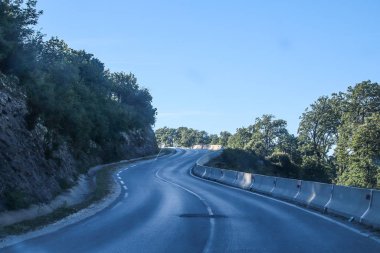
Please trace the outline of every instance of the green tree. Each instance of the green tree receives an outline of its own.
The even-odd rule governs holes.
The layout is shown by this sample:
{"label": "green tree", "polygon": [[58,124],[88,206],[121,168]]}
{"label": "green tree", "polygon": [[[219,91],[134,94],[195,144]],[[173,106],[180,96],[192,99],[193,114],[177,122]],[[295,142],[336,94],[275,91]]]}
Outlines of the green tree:
{"label": "green tree", "polygon": [[168,147],[174,146],[174,142],[176,142],[177,138],[177,130],[173,128],[163,127],[164,128],[160,128],[155,131],[156,138],[158,143],[163,144],[161,145],[170,146]]}
{"label": "green tree", "polygon": [[279,119],[275,119],[274,115],[269,115],[265,114],[260,118],[256,118],[254,125],[249,127],[251,134],[250,142],[246,144],[245,149],[249,149],[255,151],[255,153],[263,157],[268,156],[272,154],[275,148],[288,133],[286,129],[286,125],[287,125],[286,121]]}
{"label": "green tree", "polygon": [[219,143],[217,144],[224,146],[222,147],[227,147],[228,145],[228,141],[232,134],[230,132],[226,131],[222,131],[221,133],[220,131],[219,138]]}
{"label": "green tree", "polygon": [[43,13],[40,11],[36,10],[36,0],[29,0],[25,2],[22,0],[2,0],[0,3],[0,71],[7,74],[13,74],[17,75],[21,78],[26,74],[25,71],[33,67],[36,43],[41,41],[41,35],[34,30],[33,26],[37,24],[39,16]]}
{"label": "green tree", "polygon": [[211,140],[211,139],[207,132],[202,130],[203,131],[199,131],[195,130],[194,129],[196,137],[194,145],[195,144],[205,145],[210,144]]}
{"label": "green tree", "polygon": [[248,128],[246,128],[242,127],[237,129],[236,133],[229,137],[228,142],[228,146],[229,148],[240,149],[244,149],[246,145],[247,145],[251,138],[252,134]]}
{"label": "green tree", "polygon": [[212,134],[209,136],[210,140],[210,144],[213,145],[218,145],[220,141],[220,140],[217,134]]}
{"label": "green tree", "polygon": [[[336,144],[338,137],[338,128],[340,124],[341,113],[340,110],[340,101],[336,98],[330,98],[326,96],[322,96],[310,106],[310,109],[307,108],[300,118],[301,120],[298,131],[300,146],[300,151],[303,155],[304,161],[303,165],[305,177],[310,178],[309,174],[314,175],[318,174],[320,179],[322,175],[329,175],[330,179],[335,175],[335,169],[332,165],[329,153]],[[315,172],[318,170],[323,170],[320,172]]]}
{"label": "green tree", "polygon": [[347,93],[343,94],[344,100],[342,104],[342,123],[338,130],[339,132],[339,138],[336,150],[337,156],[337,163],[339,168],[338,175],[338,183],[348,185],[353,185],[365,187],[372,187],[379,186],[378,180],[378,158],[380,154],[378,147],[378,116],[380,113],[380,85],[369,81],[365,81],[347,89]]}
{"label": "green tree", "polygon": [[301,154],[299,150],[299,142],[297,137],[292,134],[287,133],[281,134],[277,144],[276,143],[275,151],[273,152],[277,152],[287,154],[292,162],[293,162],[300,165],[302,163],[302,159]]}

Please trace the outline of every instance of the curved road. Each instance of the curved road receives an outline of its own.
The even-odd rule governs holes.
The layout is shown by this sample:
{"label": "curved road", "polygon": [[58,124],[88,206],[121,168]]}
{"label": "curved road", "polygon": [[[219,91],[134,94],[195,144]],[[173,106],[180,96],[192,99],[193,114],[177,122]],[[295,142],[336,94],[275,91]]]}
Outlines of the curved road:
{"label": "curved road", "polygon": [[46,235],[25,241],[1,250],[0,252],[145,252],[278,252],[346,252],[380,252],[380,243],[322,216],[292,205],[266,197],[193,177],[189,172],[194,163],[207,151],[179,150],[177,153],[154,160],[138,162],[125,168],[119,175],[118,181],[123,186],[121,195],[110,207],[90,218]]}

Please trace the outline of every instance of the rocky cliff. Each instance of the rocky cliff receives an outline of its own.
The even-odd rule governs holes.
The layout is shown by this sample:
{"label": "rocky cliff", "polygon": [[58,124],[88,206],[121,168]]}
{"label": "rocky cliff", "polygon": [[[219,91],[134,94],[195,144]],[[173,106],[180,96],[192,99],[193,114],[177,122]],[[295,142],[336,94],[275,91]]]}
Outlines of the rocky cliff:
{"label": "rocky cliff", "polygon": [[[28,111],[26,103],[26,99],[22,92],[12,89],[16,86],[11,83],[17,81],[0,74],[0,210],[24,208],[33,203],[46,202],[50,200],[55,196],[74,184],[79,175],[79,171],[85,172],[86,167],[104,162],[95,155],[85,154],[79,158],[74,158],[69,145],[64,142],[52,152],[47,152],[46,146],[48,145],[46,136],[47,130],[45,126],[39,123],[30,131],[27,127],[25,117]],[[145,129],[132,131],[127,133],[121,133],[122,145],[123,154],[118,156],[125,159],[152,154],[157,151],[157,146],[153,132],[150,127]]]}

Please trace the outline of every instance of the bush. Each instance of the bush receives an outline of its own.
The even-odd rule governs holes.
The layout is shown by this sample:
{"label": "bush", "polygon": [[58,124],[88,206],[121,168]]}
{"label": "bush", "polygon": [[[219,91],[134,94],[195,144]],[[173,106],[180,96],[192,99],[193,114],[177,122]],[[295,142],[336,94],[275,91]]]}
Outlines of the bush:
{"label": "bush", "polygon": [[26,196],[23,192],[16,190],[12,190],[14,191],[7,190],[4,195],[6,208],[7,207],[10,210],[14,210],[18,209],[27,208],[28,207],[30,202],[28,200]]}

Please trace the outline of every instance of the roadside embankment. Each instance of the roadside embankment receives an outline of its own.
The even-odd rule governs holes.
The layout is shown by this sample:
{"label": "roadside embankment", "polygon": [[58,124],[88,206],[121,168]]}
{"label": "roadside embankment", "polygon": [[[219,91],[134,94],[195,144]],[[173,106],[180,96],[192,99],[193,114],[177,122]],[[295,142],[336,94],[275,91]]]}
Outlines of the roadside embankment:
{"label": "roadside embankment", "polygon": [[[120,195],[120,185],[116,183],[113,177],[114,173],[124,167],[134,162],[156,158],[157,154],[149,156],[96,166],[90,169],[86,175],[82,175],[75,186],[55,198],[55,199],[48,203],[37,205],[33,205],[25,209],[12,211],[8,211],[0,213],[0,237],[25,233],[29,231],[37,229],[65,218],[64,224],[72,224],[69,217],[74,216],[73,222],[77,222],[79,217],[85,218],[90,216],[105,208],[115,200]],[[166,150],[160,153],[160,156],[166,155],[175,152],[175,150]]]}

